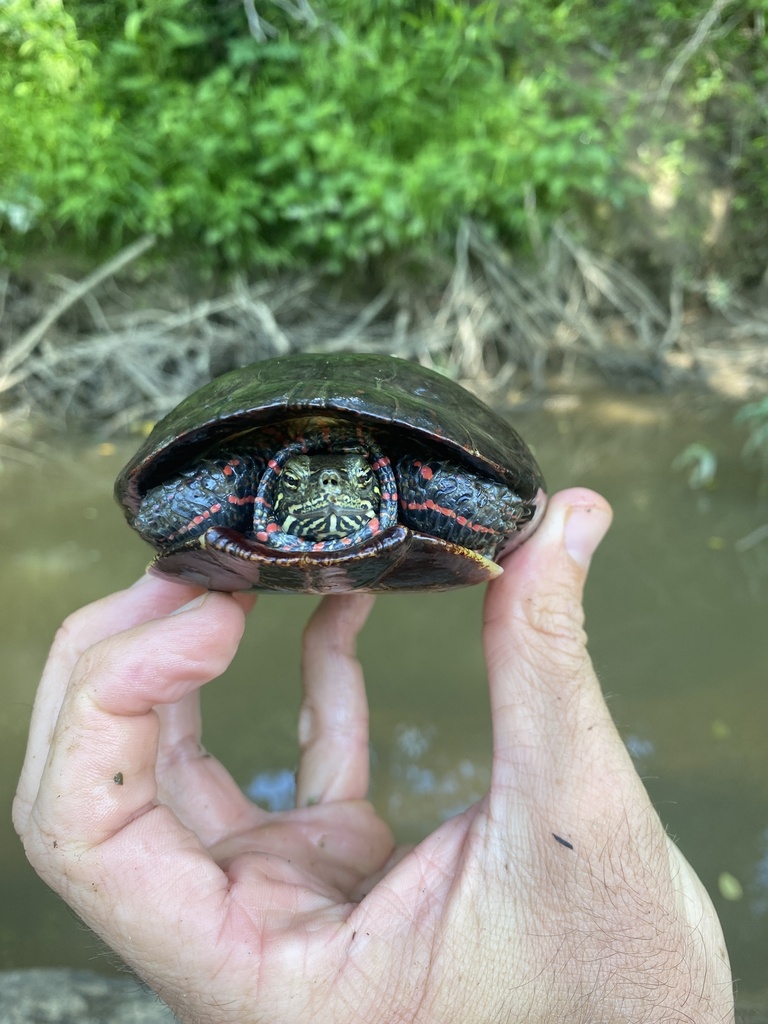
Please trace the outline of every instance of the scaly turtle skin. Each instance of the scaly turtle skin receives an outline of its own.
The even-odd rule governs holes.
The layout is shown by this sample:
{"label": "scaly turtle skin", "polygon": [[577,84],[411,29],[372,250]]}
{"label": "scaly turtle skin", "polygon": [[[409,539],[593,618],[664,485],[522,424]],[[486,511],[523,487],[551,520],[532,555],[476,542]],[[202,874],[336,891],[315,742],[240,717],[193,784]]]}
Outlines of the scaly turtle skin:
{"label": "scaly turtle skin", "polygon": [[439,590],[481,582],[501,572],[496,559],[526,538],[537,524],[546,502],[540,471],[524,442],[505,421],[463,388],[434,372],[388,355],[301,355],[267,360],[224,375],[192,394],[162,420],[116,481],[116,495],[130,524],[158,551],[151,571],[218,590],[274,590],[318,593],[354,590]]}

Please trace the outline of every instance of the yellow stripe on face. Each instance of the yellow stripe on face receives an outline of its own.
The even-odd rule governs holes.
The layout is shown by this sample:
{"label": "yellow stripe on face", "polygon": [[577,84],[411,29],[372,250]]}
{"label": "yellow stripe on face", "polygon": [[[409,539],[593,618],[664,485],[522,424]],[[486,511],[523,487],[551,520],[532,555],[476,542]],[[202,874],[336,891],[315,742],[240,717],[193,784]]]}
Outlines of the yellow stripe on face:
{"label": "yellow stripe on face", "polygon": [[355,532],[378,516],[381,496],[377,478],[363,452],[347,452],[339,454],[298,455],[286,460],[280,475],[274,502],[274,516],[286,533],[318,541],[341,538]]}

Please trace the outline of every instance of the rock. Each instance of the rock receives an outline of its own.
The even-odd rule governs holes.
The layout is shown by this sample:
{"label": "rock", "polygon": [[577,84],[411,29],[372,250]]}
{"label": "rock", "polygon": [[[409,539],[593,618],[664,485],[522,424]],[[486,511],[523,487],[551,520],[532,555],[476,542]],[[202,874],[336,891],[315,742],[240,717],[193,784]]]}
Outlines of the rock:
{"label": "rock", "polygon": [[0,971],[0,1021],[4,1024],[175,1024],[177,1019],[155,994],[133,976],[114,977],[90,971],[61,968],[33,969]]}

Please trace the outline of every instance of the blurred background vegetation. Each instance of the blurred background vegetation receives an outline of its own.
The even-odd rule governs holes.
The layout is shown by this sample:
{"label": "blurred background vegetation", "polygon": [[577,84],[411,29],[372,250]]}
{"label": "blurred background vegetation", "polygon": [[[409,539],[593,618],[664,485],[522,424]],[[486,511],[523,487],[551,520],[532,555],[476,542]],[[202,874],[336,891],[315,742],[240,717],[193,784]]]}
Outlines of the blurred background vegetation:
{"label": "blurred background vegetation", "polygon": [[473,217],[508,248],[530,247],[530,216],[535,209],[539,231],[564,215],[578,216],[600,249],[633,261],[644,271],[675,264],[689,276],[717,275],[732,288],[759,283],[768,265],[766,146],[768,141],[768,43],[765,32],[766,0],[717,1],[708,9],[698,0],[514,0],[442,0],[426,4],[413,0],[242,3],[237,0],[122,0],[100,5],[83,0],[5,0],[0,6],[0,238],[6,258],[20,259],[53,247],[92,257],[147,232],[157,233],[174,255],[206,269],[322,268],[334,274],[394,256],[428,258],[449,251],[462,218]]}

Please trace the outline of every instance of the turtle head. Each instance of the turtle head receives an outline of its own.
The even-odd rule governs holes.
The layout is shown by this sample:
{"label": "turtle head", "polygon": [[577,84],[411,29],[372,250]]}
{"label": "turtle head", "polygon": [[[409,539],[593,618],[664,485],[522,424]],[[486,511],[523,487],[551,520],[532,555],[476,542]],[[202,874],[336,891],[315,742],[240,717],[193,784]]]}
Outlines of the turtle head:
{"label": "turtle head", "polygon": [[345,537],[356,532],[378,516],[381,494],[376,475],[366,457],[357,451],[337,454],[294,455],[286,461],[278,478],[273,503],[274,516],[284,532],[319,542]]}

